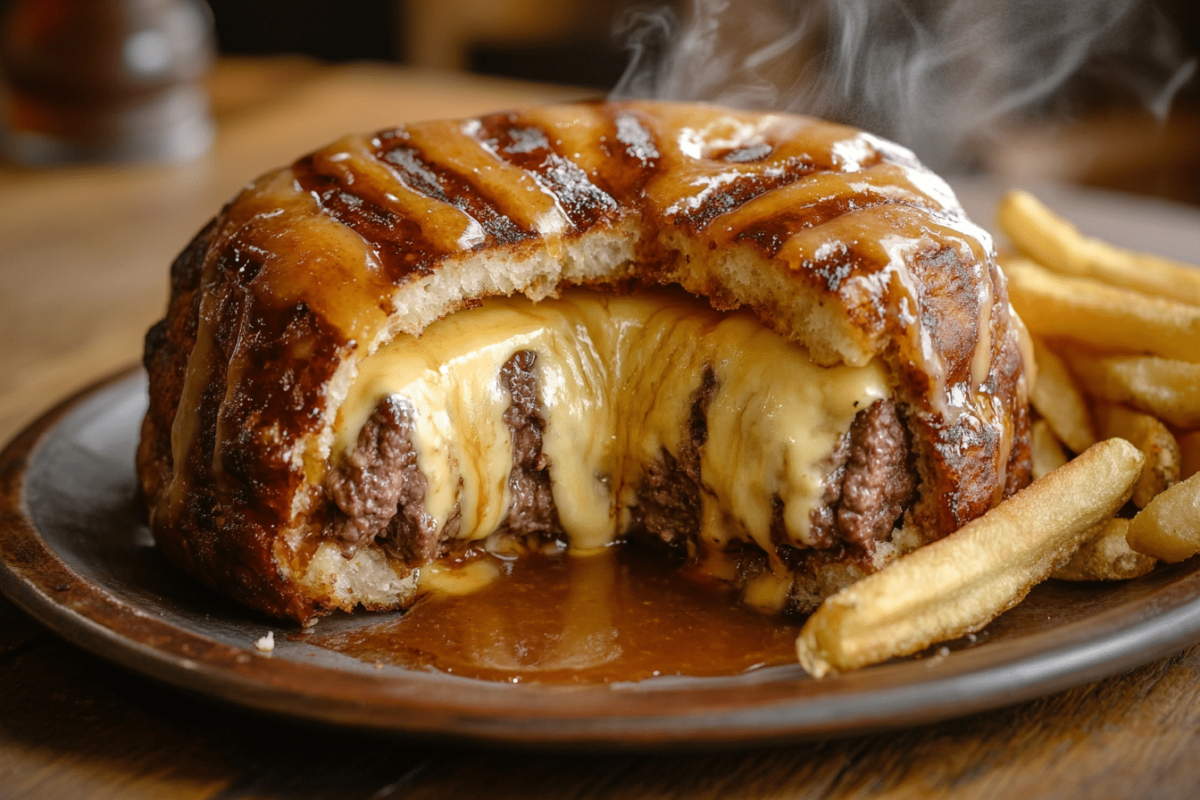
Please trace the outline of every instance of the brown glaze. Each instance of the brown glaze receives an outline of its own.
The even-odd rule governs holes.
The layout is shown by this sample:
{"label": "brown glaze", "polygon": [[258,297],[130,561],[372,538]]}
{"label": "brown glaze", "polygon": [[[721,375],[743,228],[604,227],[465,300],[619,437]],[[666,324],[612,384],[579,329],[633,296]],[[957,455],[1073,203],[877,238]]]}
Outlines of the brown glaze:
{"label": "brown glaze", "polygon": [[[483,255],[514,263],[547,264],[590,235],[617,235],[632,246],[632,266],[616,265],[592,284],[677,283],[721,309],[747,305],[782,336],[805,343],[820,363],[879,358],[889,364],[924,467],[916,520],[929,536],[943,536],[1028,481],[1028,419],[1017,335],[988,235],[968,221],[946,187],[901,148],[850,128],[792,115],[763,115],[699,106],[652,103],[598,103],[530,109],[473,120],[416,124],[366,137],[349,136],[249,185],[180,258],[168,317],[147,339],[152,402],[138,459],[155,533],[165,552],[206,583],[268,612],[304,620],[327,609],[331,601],[299,591],[294,582],[328,525],[320,484],[327,466],[317,443],[336,412],[328,396],[335,375],[399,329],[418,334],[429,321],[503,289],[454,289],[458,265]],[[538,296],[565,283],[551,270],[512,288]],[[437,280],[452,288],[442,305],[413,312]],[[737,257],[755,280],[731,281],[725,254]],[[794,310],[802,307],[829,317],[809,328]]]}
{"label": "brown glaze", "polygon": [[506,561],[485,555],[478,557],[498,564],[501,576],[471,595],[427,595],[395,621],[332,634],[295,634],[293,638],[367,661],[418,669],[433,669],[462,677],[514,683],[605,683],[635,681],[662,676],[729,676],[763,667],[793,663],[800,625],[747,611],[720,585],[688,577],[668,566],[659,555],[630,545],[586,557],[530,555]]}
{"label": "brown glaze", "polygon": [[541,128],[523,122],[516,113],[487,116],[480,120],[478,139],[488,151],[504,161],[529,172],[544,190],[555,197],[558,204],[577,230],[587,230],[607,218],[611,218],[618,209],[617,201],[605,191],[591,182],[586,172],[561,152],[561,143],[556,147]]}
{"label": "brown glaze", "polygon": [[336,176],[319,173],[315,157],[309,156],[292,165],[298,186],[316,198],[321,209],[342,224],[355,227],[366,241],[371,243],[374,254],[390,273],[402,275],[412,271],[422,272],[446,252],[424,236],[420,226],[393,210],[377,204],[366,198],[349,193]]}

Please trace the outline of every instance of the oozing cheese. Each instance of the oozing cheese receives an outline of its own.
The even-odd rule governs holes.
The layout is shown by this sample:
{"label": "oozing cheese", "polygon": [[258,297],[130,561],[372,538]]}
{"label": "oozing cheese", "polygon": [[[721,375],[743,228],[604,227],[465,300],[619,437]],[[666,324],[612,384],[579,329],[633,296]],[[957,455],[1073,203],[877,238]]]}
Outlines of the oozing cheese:
{"label": "oozing cheese", "polygon": [[523,298],[490,300],[431,324],[420,338],[402,335],[365,360],[338,417],[333,455],[352,447],[376,404],[387,395],[398,395],[415,410],[414,442],[419,468],[427,478],[426,509],[440,530],[458,509],[460,539],[485,539],[503,523],[508,509],[512,450],[510,429],[502,417],[512,402],[498,375],[502,366],[519,350],[536,352],[535,375],[544,425],[543,446],[559,519],[574,550],[603,547],[625,533],[645,482],[646,466],[668,453],[677,458],[689,435],[689,419],[707,366],[717,383],[707,409],[707,441],[700,449],[702,538],[719,547],[732,540],[753,541],[770,551],[774,499],[781,501],[787,538],[797,546],[811,546],[809,517],[822,494],[827,459],[859,411],[889,394],[881,365],[818,367],[802,347],[784,341],[747,312],[720,313],[690,296],[662,291],[614,297],[581,290],[535,304]]}

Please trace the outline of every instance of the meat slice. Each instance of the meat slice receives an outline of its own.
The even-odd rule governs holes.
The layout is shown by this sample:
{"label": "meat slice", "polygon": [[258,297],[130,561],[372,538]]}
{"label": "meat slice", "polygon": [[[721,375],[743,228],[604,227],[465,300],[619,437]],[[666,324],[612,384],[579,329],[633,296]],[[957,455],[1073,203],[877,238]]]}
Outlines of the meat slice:
{"label": "meat slice", "polygon": [[640,503],[635,512],[634,527],[642,529],[653,538],[667,545],[677,545],[698,535],[700,526],[701,496],[700,449],[708,439],[707,408],[718,387],[714,371],[710,366],[703,370],[701,384],[693,394],[686,438],[679,454],[675,456],[664,450],[660,459],[647,466],[646,481],[639,494]]}
{"label": "meat slice", "polygon": [[[423,506],[428,483],[418,467],[413,441],[414,412],[404,399],[392,396],[382,399],[360,432],[355,449],[330,473],[325,488],[342,515],[334,528],[347,556],[382,536],[390,550],[415,566],[437,559],[458,532],[459,520],[454,514],[439,533]],[[818,549],[848,544],[861,553],[870,553],[876,540],[885,539],[917,494],[918,477],[911,462],[909,435],[892,400],[880,400],[860,412],[830,458],[822,503],[811,514],[811,540]],[[523,349],[504,362],[497,377],[512,399],[502,418],[511,432],[510,508],[499,530],[516,535],[563,533],[553,501],[548,460],[542,451],[544,424],[537,388],[536,352]],[[699,535],[701,496],[700,450],[708,439],[707,409],[718,388],[713,369],[705,368],[700,386],[693,393],[685,441],[678,454],[665,452],[647,467],[632,528],[665,545],[677,546]],[[790,544],[782,525],[782,502],[776,502],[775,544]]]}
{"label": "meat slice", "polygon": [[[413,439],[414,411],[404,399],[390,395],[379,402],[359,434],[354,450],[329,474],[325,490],[342,514],[335,525],[336,536],[342,541],[343,554],[350,558],[358,548],[383,536],[389,549],[415,567],[438,558],[459,530],[460,518],[454,513],[439,534],[432,518],[423,510],[428,481],[418,467]],[[511,503],[502,529],[516,534],[561,532],[553,502],[547,460],[542,451],[544,421],[540,412],[535,369],[536,353],[523,349],[512,356],[500,369],[499,378],[512,400],[503,417],[510,430],[512,440]]]}
{"label": "meat slice", "polygon": [[870,552],[875,541],[886,538],[904,511],[915,499],[918,482],[916,471],[911,463],[909,434],[899,416],[895,402],[881,399],[857,415],[849,431],[830,458],[831,469],[826,480],[822,503],[811,515],[812,537],[821,546],[831,546],[840,540]]}
{"label": "meat slice", "polygon": [[524,350],[516,353],[501,368],[499,375],[502,384],[511,396],[511,404],[502,417],[512,433],[512,466],[509,481],[511,499],[508,514],[502,527],[506,531],[520,535],[532,533],[557,533],[562,531],[554,506],[547,459],[542,451],[545,422],[541,414],[535,369],[536,352]]}
{"label": "meat slice", "polygon": [[412,440],[414,410],[407,402],[397,396],[389,396],[380,401],[360,431],[355,447],[329,475],[326,482],[327,493],[344,516],[335,526],[336,535],[343,542],[343,554],[349,557],[360,547],[388,531],[394,542],[404,542],[409,556],[417,560],[436,550],[437,538],[434,522],[423,509],[427,483],[417,464],[417,455]]}

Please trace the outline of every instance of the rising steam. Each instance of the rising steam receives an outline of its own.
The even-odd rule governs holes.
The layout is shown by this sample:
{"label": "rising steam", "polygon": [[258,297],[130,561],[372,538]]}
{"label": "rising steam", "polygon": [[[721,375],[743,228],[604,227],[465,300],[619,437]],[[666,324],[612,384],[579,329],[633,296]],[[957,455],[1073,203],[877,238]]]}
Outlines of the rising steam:
{"label": "rising steam", "polygon": [[629,11],[617,28],[632,51],[631,63],[612,96],[709,101],[738,107],[795,111],[847,122],[903,142],[937,168],[967,166],[974,148],[995,136],[1016,116],[1071,114],[1073,105],[1101,94],[1111,100],[1136,102],[1162,119],[1176,93],[1195,75],[1196,59],[1186,59],[1167,18],[1147,0],[761,0],[691,0],[682,21],[669,7]]}

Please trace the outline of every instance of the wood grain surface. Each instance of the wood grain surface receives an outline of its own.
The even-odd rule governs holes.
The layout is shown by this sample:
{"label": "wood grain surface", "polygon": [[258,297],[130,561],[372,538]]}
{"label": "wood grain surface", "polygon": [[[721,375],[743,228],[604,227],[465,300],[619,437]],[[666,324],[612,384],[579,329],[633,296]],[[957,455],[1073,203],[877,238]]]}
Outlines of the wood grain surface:
{"label": "wood grain surface", "polygon": [[[1025,704],[946,723],[857,738],[747,750],[616,755],[487,749],[458,743],[420,742],[280,721],[213,704],[111,666],[57,639],[4,600],[0,600],[0,798],[339,798],[565,798],[658,800],[668,798],[995,798],[1192,797],[1200,778],[1200,647],[1122,675]],[[463,115],[522,103],[579,97],[579,92],[380,67],[324,67],[301,61],[223,61],[212,79],[219,134],[213,153],[196,163],[173,167],[98,167],[40,172],[0,169],[0,442],[70,391],[139,358],[141,335],[165,306],[167,266],[177,250],[243,181],[347,130],[366,130],[410,119]]]}

